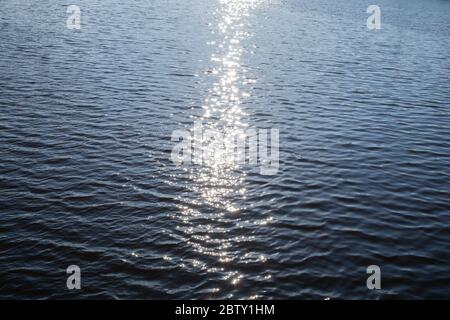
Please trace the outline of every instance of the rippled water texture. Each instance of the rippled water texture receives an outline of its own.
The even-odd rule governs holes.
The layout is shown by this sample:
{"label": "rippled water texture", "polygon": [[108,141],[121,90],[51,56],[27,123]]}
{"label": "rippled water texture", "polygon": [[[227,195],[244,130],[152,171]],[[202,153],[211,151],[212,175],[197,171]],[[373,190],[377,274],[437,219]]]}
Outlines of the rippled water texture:
{"label": "rippled water texture", "polygon": [[[67,7],[48,0],[38,2],[4,0],[0,2],[0,298],[212,298],[287,298],[312,299],[450,298],[450,142],[450,2],[441,0],[378,0],[382,15],[382,30],[368,30],[366,25],[368,1],[302,0],[200,0],[74,1],[81,9],[81,30],[66,29]],[[171,160],[174,130],[195,131],[195,122],[225,134],[252,128],[280,129],[280,163],[277,175],[263,176],[257,166],[235,164],[216,153],[209,153],[201,165],[178,166]],[[66,267],[78,264],[82,274],[82,290],[69,291],[66,287]],[[382,290],[368,291],[366,267],[379,264],[382,271]]]}

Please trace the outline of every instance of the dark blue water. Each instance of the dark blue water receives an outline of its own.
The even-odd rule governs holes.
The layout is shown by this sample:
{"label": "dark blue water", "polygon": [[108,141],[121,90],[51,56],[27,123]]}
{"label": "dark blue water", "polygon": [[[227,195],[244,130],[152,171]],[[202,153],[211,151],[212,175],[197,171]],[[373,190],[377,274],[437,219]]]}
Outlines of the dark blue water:
{"label": "dark blue water", "polygon": [[[290,298],[311,299],[450,298],[450,18],[450,2],[441,0],[379,0],[382,18],[381,30],[369,30],[366,25],[368,1],[307,0],[170,0],[39,2],[2,0],[0,8],[0,298],[140,298]],[[194,120],[202,119],[209,124],[280,129],[280,161],[278,174],[262,176],[256,168],[246,167],[215,170],[209,167],[177,167],[171,160],[173,130],[192,129]],[[382,269],[382,289],[371,291],[366,288],[366,267],[377,264]],[[81,268],[82,290],[66,289],[66,267],[75,264]],[[81,30],[68,30],[66,7],[72,3],[81,7]]]}

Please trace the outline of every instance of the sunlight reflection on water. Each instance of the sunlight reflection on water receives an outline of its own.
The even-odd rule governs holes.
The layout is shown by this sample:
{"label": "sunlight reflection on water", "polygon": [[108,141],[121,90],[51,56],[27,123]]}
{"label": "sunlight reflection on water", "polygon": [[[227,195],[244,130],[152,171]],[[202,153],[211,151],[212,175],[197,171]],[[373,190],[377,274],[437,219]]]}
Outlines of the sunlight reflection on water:
{"label": "sunlight reflection on water", "polygon": [[[188,197],[180,207],[182,224],[179,228],[184,230],[185,240],[200,254],[214,258],[212,263],[216,265],[218,261],[222,266],[238,259],[237,250],[233,252],[233,244],[251,241],[252,236],[231,234],[231,230],[235,230],[239,221],[237,216],[242,208],[236,203],[236,199],[245,199],[246,190],[243,183],[246,175],[236,162],[234,158],[211,147],[213,140],[209,140],[203,136],[198,137],[194,135],[193,142],[202,144],[203,164],[189,168],[189,178],[192,182],[191,189],[199,197]],[[212,35],[216,39],[207,43],[213,49],[210,58],[212,64],[210,72],[204,75],[213,78],[212,84],[209,88],[203,103],[203,114],[194,120],[201,121],[203,130],[213,130],[220,133],[226,140],[248,128],[248,115],[242,105],[244,100],[251,96],[252,86],[255,81],[253,77],[249,76],[249,71],[241,65],[241,56],[248,52],[242,43],[251,36],[246,18],[255,10],[262,1],[252,0],[222,0],[213,15],[219,17],[217,26],[213,26]],[[238,284],[245,275],[231,270],[225,273],[223,279],[234,285]],[[205,267],[204,263],[197,261],[197,265]],[[210,271],[215,271],[213,267],[206,267]],[[212,148],[216,152],[209,152]],[[260,261],[265,262],[263,256]],[[194,128],[190,131],[195,132]]]}

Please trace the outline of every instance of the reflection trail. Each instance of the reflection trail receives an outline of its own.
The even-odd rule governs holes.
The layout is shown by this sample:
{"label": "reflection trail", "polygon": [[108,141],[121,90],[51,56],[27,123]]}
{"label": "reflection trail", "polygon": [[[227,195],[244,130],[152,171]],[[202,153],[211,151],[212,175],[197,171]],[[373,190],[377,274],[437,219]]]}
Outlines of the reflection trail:
{"label": "reflection trail", "polygon": [[[203,143],[203,163],[189,168],[189,193],[183,196],[179,205],[181,222],[177,228],[184,240],[194,249],[196,258],[191,261],[193,266],[211,274],[211,278],[225,280],[226,285],[236,286],[244,276],[233,268],[234,262],[243,259],[248,253],[240,251],[238,247],[245,247],[244,243],[252,241],[252,236],[244,235],[239,225],[242,220],[243,208],[239,205],[246,198],[244,185],[245,173],[234,160],[234,158],[225,156],[225,152],[208,152],[213,141],[194,136],[194,143]],[[253,81],[245,68],[241,65],[241,56],[248,51],[243,43],[250,36],[248,18],[263,0],[221,0],[213,15],[219,19],[212,33],[215,39],[207,44],[212,47],[211,62],[211,69],[205,74],[206,80],[211,82],[202,107],[204,112],[194,121],[201,121],[203,130],[213,129],[219,132],[227,138],[248,127],[247,115],[242,106],[244,100],[250,97]],[[216,283],[216,287],[210,288],[208,292],[217,292],[221,290],[222,285]]]}

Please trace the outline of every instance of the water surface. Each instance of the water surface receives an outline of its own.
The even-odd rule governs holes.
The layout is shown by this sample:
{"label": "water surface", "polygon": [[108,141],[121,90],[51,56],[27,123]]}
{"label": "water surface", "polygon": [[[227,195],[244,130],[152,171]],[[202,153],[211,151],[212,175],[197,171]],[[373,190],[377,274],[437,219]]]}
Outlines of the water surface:
{"label": "water surface", "polygon": [[[302,0],[194,0],[80,1],[82,30],[66,29],[66,3],[14,1],[0,2],[0,298],[118,298],[125,299],[186,298],[279,298],[315,299],[450,298],[450,215],[449,211],[450,169],[450,79],[450,2],[440,0],[378,0],[382,13],[382,29],[370,31],[366,26],[368,1]],[[275,176],[262,176],[257,167],[217,164],[213,159],[205,166],[178,167],[171,160],[173,130],[192,130],[196,119],[213,128],[225,127],[232,132],[246,127],[280,129],[280,168]],[[66,268],[74,263],[82,269],[82,291],[69,291],[66,287]],[[382,291],[369,291],[366,286],[366,267],[376,264],[382,268]]]}

